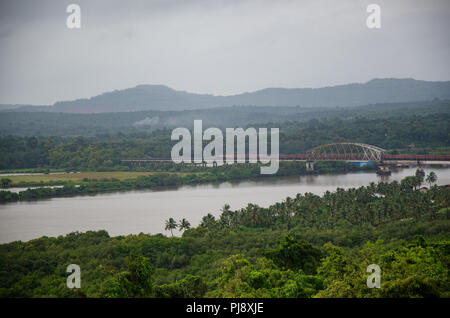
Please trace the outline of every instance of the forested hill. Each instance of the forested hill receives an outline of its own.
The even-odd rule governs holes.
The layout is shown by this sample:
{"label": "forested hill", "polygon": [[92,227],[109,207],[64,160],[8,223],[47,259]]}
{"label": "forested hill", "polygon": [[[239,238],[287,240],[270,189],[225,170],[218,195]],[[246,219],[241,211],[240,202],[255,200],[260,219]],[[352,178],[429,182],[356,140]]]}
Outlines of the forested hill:
{"label": "forested hill", "polygon": [[319,88],[268,88],[256,91],[227,96],[218,96],[206,94],[198,94],[175,90],[164,85],[141,85],[131,88],[109,92],[87,99],[80,99],[72,101],[62,101],[46,107],[36,107],[28,106],[15,108],[15,110],[35,110],[56,112],[81,113],[125,112],[134,111],[157,110],[183,110],[202,109],[216,107],[226,107],[236,105],[271,106],[331,107],[342,106],[353,106],[377,103],[406,102],[439,99],[450,99],[450,81],[442,82],[432,82],[409,79],[374,79],[365,83],[357,83]]}
{"label": "forested hill", "polygon": [[[88,137],[33,136],[29,137],[7,136],[0,137],[0,169],[14,169],[44,167],[54,168],[89,169],[122,169],[120,159],[127,158],[166,158],[170,156],[171,149],[176,142],[170,139],[171,133],[170,129],[162,129],[151,132],[141,131],[126,134],[122,132]],[[287,154],[303,153],[316,146],[330,143],[347,141],[367,143],[381,147],[388,150],[404,153],[449,153],[450,146],[449,139],[449,125],[450,115],[446,113],[437,113],[424,116],[417,116],[381,118],[355,118],[343,119],[339,118],[319,120],[314,119],[304,122],[291,121],[280,124],[280,153]],[[255,127],[271,127],[271,123],[266,123]],[[59,131],[64,131],[62,126]]]}
{"label": "forested hill", "polygon": [[92,136],[109,133],[124,133],[148,131],[178,127],[192,127],[194,120],[202,119],[204,127],[217,127],[221,128],[234,127],[268,127],[266,123],[272,123],[281,128],[286,127],[286,122],[303,122],[313,119],[324,119],[339,118],[346,120],[358,117],[371,118],[382,118],[395,117],[404,118],[415,115],[424,116],[435,114],[441,114],[446,118],[450,113],[450,100],[444,101],[435,100],[426,102],[393,103],[375,104],[353,107],[326,108],[322,107],[284,107],[242,106],[183,111],[147,111],[91,114],[56,113],[46,112],[0,112],[0,136],[14,135],[19,136]]}

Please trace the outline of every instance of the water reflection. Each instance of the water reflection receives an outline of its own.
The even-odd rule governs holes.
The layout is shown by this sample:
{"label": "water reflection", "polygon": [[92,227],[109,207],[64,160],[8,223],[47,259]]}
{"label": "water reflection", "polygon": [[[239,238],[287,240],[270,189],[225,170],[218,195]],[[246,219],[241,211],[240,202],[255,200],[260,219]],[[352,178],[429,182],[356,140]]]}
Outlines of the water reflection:
{"label": "water reflection", "polygon": [[[55,198],[30,202],[22,202],[0,205],[0,242],[7,242],[15,240],[28,240],[45,235],[54,236],[75,231],[81,231],[105,229],[112,235],[120,235],[144,233],[164,233],[164,221],[171,217],[178,221],[185,217],[194,226],[198,224],[203,216],[209,213],[218,216],[224,204],[230,204],[232,209],[238,209],[252,203],[267,207],[290,196],[294,198],[296,194],[309,192],[320,195],[327,191],[335,191],[337,187],[343,188],[358,187],[382,180],[389,181],[400,180],[406,176],[414,175],[415,167],[396,171],[384,179],[372,172],[353,173],[337,175],[320,175],[296,176],[277,178],[268,178],[237,182],[227,182],[214,184],[189,185],[153,190],[143,190],[63,198]],[[438,177],[438,184],[450,184],[450,168],[425,168],[425,172],[435,171]]]}

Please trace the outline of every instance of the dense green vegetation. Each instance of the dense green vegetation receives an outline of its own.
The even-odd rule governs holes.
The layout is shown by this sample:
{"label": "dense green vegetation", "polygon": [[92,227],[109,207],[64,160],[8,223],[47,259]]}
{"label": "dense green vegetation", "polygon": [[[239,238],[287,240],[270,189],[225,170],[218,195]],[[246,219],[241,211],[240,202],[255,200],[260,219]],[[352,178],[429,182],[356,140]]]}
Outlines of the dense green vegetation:
{"label": "dense green vegetation", "polygon": [[[88,170],[106,171],[131,169],[120,160],[130,158],[170,158],[170,152],[176,141],[170,141],[171,130],[163,129],[150,132],[143,131],[127,134],[119,133],[94,137],[20,137],[8,136],[0,138],[0,169],[40,168]],[[328,143],[348,141],[372,144],[392,151],[413,152],[423,153],[436,152],[448,153],[450,148],[449,139],[449,113],[442,113],[420,116],[377,118],[355,117],[327,119],[320,120],[314,119],[304,122],[293,121],[282,123],[280,131],[280,154],[303,153],[316,146]],[[266,123],[254,127],[277,127],[278,123]]]}
{"label": "dense green vegetation", "polygon": [[[371,184],[365,187],[327,192],[322,196],[307,193],[290,198],[266,208],[250,204],[245,208],[233,212],[226,204],[218,218],[208,214],[197,227],[190,228],[186,222],[173,220],[165,224],[169,231],[182,224],[183,237],[144,234],[112,237],[104,231],[69,234],[55,238],[44,237],[26,242],[16,242],[0,245],[0,297],[39,297],[43,296],[72,297],[449,297],[450,231],[450,188],[433,186],[425,193],[415,189],[420,181],[420,177],[407,177],[400,182]],[[81,268],[82,288],[73,290],[66,288],[66,266],[77,263]],[[381,268],[381,288],[370,289],[365,285],[368,274],[365,270],[369,264],[378,264]]]}
{"label": "dense green vegetation", "polygon": [[[433,186],[437,176],[429,175],[426,179],[420,176],[406,178],[400,182],[372,184],[357,189],[339,190],[319,196],[307,193],[264,208],[252,204],[234,212],[226,204],[218,218],[208,213],[198,226],[192,227],[187,219],[175,220],[167,216],[166,229],[169,236],[144,234],[110,237],[106,231],[73,233],[55,238],[44,237],[26,242],[16,242],[0,245],[0,297],[321,297],[449,297],[450,229],[449,188]],[[82,115],[78,114],[6,112],[0,116],[0,170],[43,171],[136,171],[149,173],[135,178],[84,178],[80,180],[48,180],[39,183],[23,182],[21,186],[40,186],[17,193],[0,190],[0,203],[135,189],[153,189],[158,187],[263,177],[258,165],[227,165],[215,168],[186,166],[169,163],[153,163],[142,167],[125,165],[120,159],[169,157],[173,143],[170,139],[172,126],[191,127],[194,119],[203,119],[204,127],[280,127],[280,154],[302,153],[318,145],[347,141],[373,144],[394,153],[449,153],[449,101],[434,101],[425,103],[381,104],[356,107],[318,109],[295,107],[240,107],[174,112],[154,111]],[[315,168],[318,173],[338,173],[367,169],[343,162],[317,162]],[[82,288],[74,291],[66,287],[66,267],[70,264],[79,264],[82,270]],[[368,264],[378,264],[382,270],[381,288],[369,289],[366,285]],[[306,174],[305,163],[281,162],[277,176]],[[1,177],[0,188],[16,186],[8,177]],[[423,180],[430,184],[430,189],[425,193],[417,190]],[[61,185],[61,188],[42,188],[46,185]],[[182,232],[182,238],[172,235]]]}
{"label": "dense green vegetation", "polygon": [[347,119],[353,117],[362,117],[370,119],[379,118],[413,116],[424,116],[439,113],[449,113],[450,102],[437,100],[426,102],[390,103],[351,107],[336,107],[332,108],[320,107],[273,107],[241,106],[214,108],[198,110],[172,111],[141,111],[112,113],[86,114],[54,113],[48,112],[0,112],[0,136],[16,135],[21,136],[81,136],[90,137],[108,134],[123,133],[133,133],[178,127],[192,127],[194,119],[202,119],[205,126],[219,128],[254,126],[258,124],[270,122],[280,124],[287,121],[303,122],[313,119],[329,119],[336,118]]}

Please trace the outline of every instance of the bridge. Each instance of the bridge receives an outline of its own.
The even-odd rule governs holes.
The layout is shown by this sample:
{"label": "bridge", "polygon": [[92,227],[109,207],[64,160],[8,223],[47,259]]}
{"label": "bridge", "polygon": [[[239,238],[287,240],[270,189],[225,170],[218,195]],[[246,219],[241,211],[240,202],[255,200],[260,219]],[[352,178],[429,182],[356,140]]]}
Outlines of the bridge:
{"label": "bridge", "polygon": [[[376,146],[360,143],[342,142],[323,145],[311,149],[304,154],[279,154],[279,161],[305,161],[307,164],[307,170],[312,171],[314,168],[314,161],[354,161],[373,162],[378,165],[401,164],[427,164],[431,163],[440,164],[450,164],[450,155],[430,155],[388,154],[386,150]],[[239,159],[244,162],[257,162],[263,159],[269,159],[269,156],[263,157],[256,154],[245,154],[245,155],[223,156],[223,162],[235,162]],[[147,159],[123,159],[122,162],[133,164],[142,164],[154,162],[172,162],[172,158],[151,158]],[[195,163],[192,159],[191,163],[203,165],[211,164],[216,165],[216,160],[204,160]]]}

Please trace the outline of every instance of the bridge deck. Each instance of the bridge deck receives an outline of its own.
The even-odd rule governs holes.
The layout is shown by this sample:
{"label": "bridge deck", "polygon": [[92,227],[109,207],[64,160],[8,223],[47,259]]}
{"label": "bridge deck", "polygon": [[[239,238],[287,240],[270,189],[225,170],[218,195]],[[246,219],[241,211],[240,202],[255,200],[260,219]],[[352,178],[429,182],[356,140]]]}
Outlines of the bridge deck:
{"label": "bridge deck", "polygon": [[[317,161],[367,161],[363,155],[333,154],[325,154],[316,155],[306,154],[279,154],[279,161],[310,161],[308,160]],[[450,155],[420,155],[398,154],[394,155],[390,154],[383,154],[380,161],[388,161],[392,162],[397,161],[436,161],[448,163],[450,162]],[[155,162],[172,162],[172,158],[131,158],[129,159],[121,159],[122,162],[138,163]],[[240,159],[245,161],[263,159],[270,159],[270,157],[263,157],[254,155],[252,156],[247,155],[245,156],[234,156],[235,159]],[[224,156],[223,160],[226,161],[234,157]],[[204,162],[212,162],[215,160],[201,160]]]}

